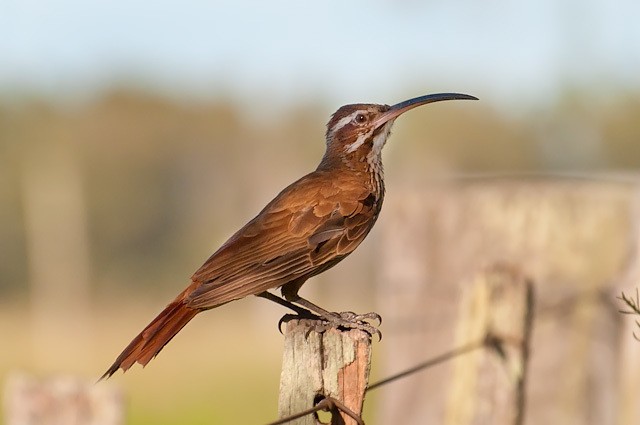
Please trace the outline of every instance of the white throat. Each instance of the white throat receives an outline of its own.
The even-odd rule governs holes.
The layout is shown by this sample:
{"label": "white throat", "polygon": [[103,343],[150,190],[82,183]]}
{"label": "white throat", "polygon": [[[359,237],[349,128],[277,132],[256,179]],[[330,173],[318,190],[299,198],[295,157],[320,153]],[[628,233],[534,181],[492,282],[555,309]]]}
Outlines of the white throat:
{"label": "white throat", "polygon": [[381,180],[384,173],[381,157],[382,150],[390,135],[393,124],[393,120],[392,120],[384,124],[384,128],[375,136],[374,136],[372,149],[367,156],[367,162],[369,167],[372,172],[372,184],[379,188],[384,188]]}
{"label": "white throat", "polygon": [[379,157],[383,148],[385,145],[390,135],[392,126],[393,126],[394,120],[392,120],[384,124],[383,129],[375,137],[374,135],[372,150],[370,155],[375,155]]}

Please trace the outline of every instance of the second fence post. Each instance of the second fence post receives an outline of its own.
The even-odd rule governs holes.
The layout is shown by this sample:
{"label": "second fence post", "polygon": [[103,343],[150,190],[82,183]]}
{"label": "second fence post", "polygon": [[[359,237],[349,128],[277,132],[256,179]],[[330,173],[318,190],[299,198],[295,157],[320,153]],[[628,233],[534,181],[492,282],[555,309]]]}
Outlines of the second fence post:
{"label": "second fence post", "polygon": [[482,271],[464,298],[457,336],[460,343],[479,340],[487,336],[496,344],[455,360],[452,381],[452,389],[446,411],[445,425],[474,425],[483,424],[506,425],[521,425],[524,420],[524,404],[527,366],[532,325],[533,303],[533,286],[515,266],[497,265]]}

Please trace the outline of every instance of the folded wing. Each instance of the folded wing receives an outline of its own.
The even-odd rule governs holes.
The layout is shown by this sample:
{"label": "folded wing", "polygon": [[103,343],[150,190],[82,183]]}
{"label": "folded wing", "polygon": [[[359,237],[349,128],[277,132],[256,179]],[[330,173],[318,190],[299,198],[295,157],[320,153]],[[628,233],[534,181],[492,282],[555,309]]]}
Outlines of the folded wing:
{"label": "folded wing", "polygon": [[373,225],[371,218],[372,210],[376,206],[369,191],[364,187],[355,185],[351,188],[337,187],[335,181],[315,178],[317,175],[312,174],[286,189],[255,218],[233,236],[196,271],[191,279],[198,285],[185,301],[190,308],[209,309],[231,301],[281,286],[293,280],[308,278],[334,265],[350,253],[359,245]]}

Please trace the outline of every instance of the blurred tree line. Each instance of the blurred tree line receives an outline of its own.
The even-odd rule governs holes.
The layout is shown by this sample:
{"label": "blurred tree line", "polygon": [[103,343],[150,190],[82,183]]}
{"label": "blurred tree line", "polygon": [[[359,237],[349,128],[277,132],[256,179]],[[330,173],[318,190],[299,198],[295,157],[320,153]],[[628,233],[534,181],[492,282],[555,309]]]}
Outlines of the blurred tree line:
{"label": "blurred tree line", "polygon": [[[230,233],[249,219],[284,186],[315,167],[324,150],[324,126],[331,112],[340,105],[299,105],[263,120],[244,114],[241,107],[229,101],[181,101],[129,90],[116,90],[91,101],[77,104],[59,104],[36,99],[0,103],[0,296],[23,297],[29,277],[27,223],[29,203],[29,173],[39,170],[46,175],[71,168],[77,170],[69,179],[79,184],[80,204],[85,222],[91,287],[94,291],[123,287],[131,289],[183,282]],[[635,94],[613,99],[597,99],[581,93],[568,93],[552,108],[519,115],[507,114],[481,102],[472,105],[448,104],[408,115],[398,122],[385,159],[389,185],[426,182],[433,170],[473,173],[480,172],[634,170],[640,166],[640,97]],[[44,214],[56,214],[55,207],[49,212],[46,204],[36,207]],[[57,161],[60,167],[46,168]],[[63,196],[64,190],[49,196]]]}

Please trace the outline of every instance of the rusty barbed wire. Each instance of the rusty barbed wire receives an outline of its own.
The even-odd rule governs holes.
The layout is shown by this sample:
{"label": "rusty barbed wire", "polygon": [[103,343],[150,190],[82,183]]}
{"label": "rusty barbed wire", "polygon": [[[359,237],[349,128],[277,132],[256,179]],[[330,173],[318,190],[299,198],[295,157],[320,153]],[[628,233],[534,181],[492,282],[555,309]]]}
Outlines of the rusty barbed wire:
{"label": "rusty barbed wire", "polygon": [[315,413],[321,410],[329,411],[332,415],[332,424],[334,423],[333,419],[334,415],[338,414],[338,411],[341,411],[349,416],[353,419],[360,425],[365,425],[362,418],[338,400],[332,397],[325,397],[313,407],[304,411],[300,412],[267,424],[268,425],[280,425],[285,424],[293,420],[301,418],[307,415]]}
{"label": "rusty barbed wire", "polygon": [[[451,350],[429,359],[410,368],[369,385],[366,390],[365,393],[395,381],[429,368],[482,348],[489,348],[494,350],[499,354],[503,351],[502,347],[503,343],[502,339],[488,332],[482,340],[467,344]],[[356,414],[338,400],[331,397],[326,397],[311,408],[267,424],[268,425],[281,425],[289,422],[317,412],[323,410],[330,411],[333,415],[338,414],[338,409],[352,418],[360,425],[364,425],[362,418]]]}
{"label": "rusty barbed wire", "polygon": [[366,392],[390,383],[431,367],[450,360],[457,357],[487,346],[492,339],[487,333],[487,336],[480,341],[467,344],[439,355],[410,368],[391,376],[376,382],[368,386]]}

